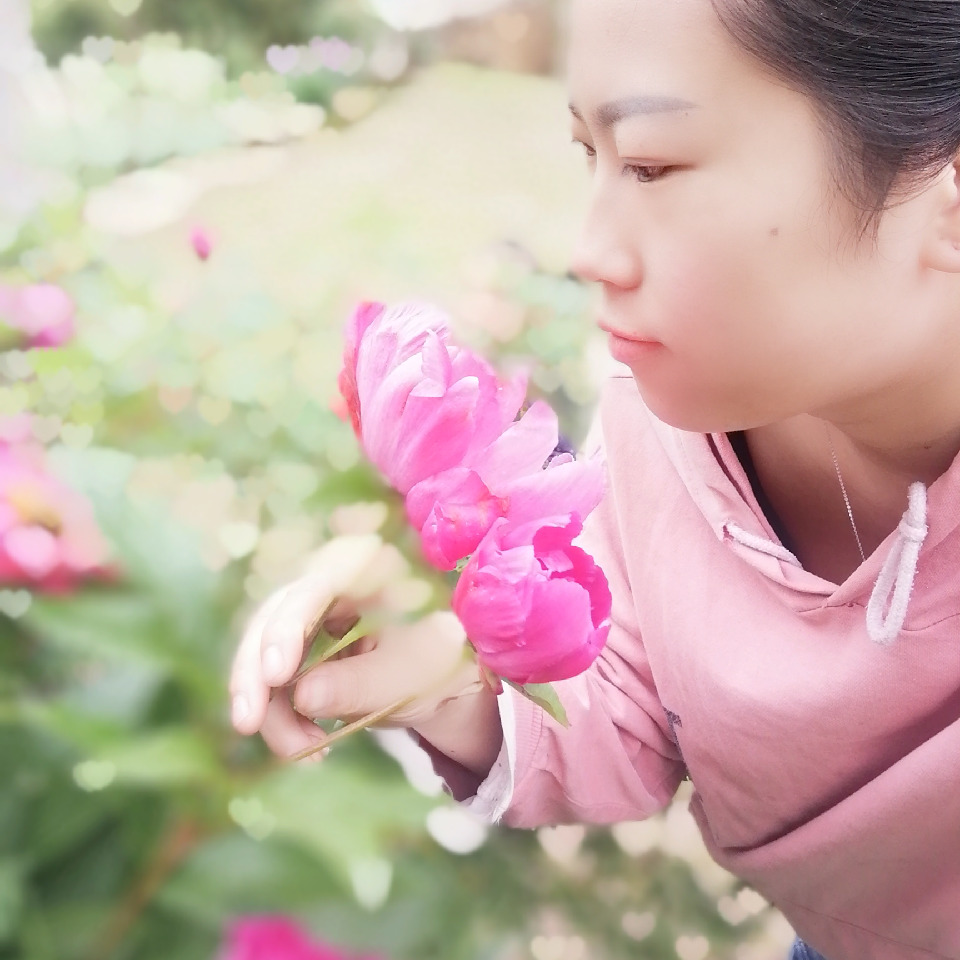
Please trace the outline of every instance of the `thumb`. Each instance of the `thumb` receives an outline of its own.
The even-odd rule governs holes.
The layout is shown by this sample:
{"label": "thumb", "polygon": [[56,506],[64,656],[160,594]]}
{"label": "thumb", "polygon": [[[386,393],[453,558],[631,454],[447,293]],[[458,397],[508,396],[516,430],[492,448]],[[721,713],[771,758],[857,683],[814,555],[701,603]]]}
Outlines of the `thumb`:
{"label": "thumb", "polygon": [[322,663],[299,681],[294,692],[294,704],[297,711],[309,717],[352,719],[385,709],[399,701],[413,696],[415,700],[391,717],[392,722],[407,725],[431,715],[442,701],[458,694],[477,681],[477,666],[467,654],[462,629],[453,614],[435,613],[415,623],[390,626],[382,631],[374,648],[366,653]]}

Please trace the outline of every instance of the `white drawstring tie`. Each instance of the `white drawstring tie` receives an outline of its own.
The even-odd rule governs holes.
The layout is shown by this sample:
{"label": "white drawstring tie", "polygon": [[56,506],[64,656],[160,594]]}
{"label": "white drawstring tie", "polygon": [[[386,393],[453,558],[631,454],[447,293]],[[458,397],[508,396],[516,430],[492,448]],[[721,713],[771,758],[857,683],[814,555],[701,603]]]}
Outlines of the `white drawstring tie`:
{"label": "white drawstring tie", "polygon": [[[927,490],[923,483],[916,482],[909,489],[909,503],[898,527],[898,535],[884,563],[868,602],[866,614],[866,624],[869,637],[878,644],[889,645],[897,639],[904,625],[915,580],[919,554],[928,532],[927,519]],[[748,532],[737,524],[729,521],[724,524],[724,533],[735,541],[794,566],[801,566],[799,560],[783,546],[768,539]]]}
{"label": "white drawstring tie", "polygon": [[897,639],[903,627],[915,579],[920,550],[928,533],[927,518],[927,492],[924,484],[917,482],[910,486],[908,507],[898,527],[898,536],[883,565],[868,603],[866,617],[868,636],[878,644],[889,645]]}
{"label": "white drawstring tie", "polygon": [[727,521],[723,527],[724,533],[736,542],[796,567],[802,568],[802,565],[795,555],[780,544],[758,535],[751,533],[732,521]]}

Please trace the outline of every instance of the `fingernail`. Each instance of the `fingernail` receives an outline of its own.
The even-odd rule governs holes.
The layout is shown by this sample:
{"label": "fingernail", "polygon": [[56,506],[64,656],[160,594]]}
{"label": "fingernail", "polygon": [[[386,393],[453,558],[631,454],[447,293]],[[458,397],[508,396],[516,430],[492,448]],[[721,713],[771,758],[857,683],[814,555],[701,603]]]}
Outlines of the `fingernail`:
{"label": "fingernail", "polygon": [[232,720],[235,725],[239,725],[248,717],[250,712],[249,708],[249,704],[246,697],[242,695],[238,695],[234,697],[232,704]]}
{"label": "fingernail", "polygon": [[267,678],[278,678],[281,674],[283,670],[283,657],[278,647],[274,645],[269,647],[264,651],[262,661],[264,672]]}
{"label": "fingernail", "polygon": [[324,748],[309,756],[307,760],[314,763],[323,761],[329,754],[331,748]]}

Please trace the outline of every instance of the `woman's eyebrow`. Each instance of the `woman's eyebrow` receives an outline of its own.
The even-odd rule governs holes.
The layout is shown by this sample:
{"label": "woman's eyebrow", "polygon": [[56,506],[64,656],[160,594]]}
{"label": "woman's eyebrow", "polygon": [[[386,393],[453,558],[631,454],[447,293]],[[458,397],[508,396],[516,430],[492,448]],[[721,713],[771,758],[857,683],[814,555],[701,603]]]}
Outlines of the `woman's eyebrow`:
{"label": "woman's eyebrow", "polygon": [[[601,105],[594,113],[595,123],[602,128],[612,127],[631,116],[683,111],[694,109],[699,105],[680,98],[656,95],[639,95],[608,102]],[[574,104],[568,104],[571,113],[577,120],[584,122],[583,115]]]}

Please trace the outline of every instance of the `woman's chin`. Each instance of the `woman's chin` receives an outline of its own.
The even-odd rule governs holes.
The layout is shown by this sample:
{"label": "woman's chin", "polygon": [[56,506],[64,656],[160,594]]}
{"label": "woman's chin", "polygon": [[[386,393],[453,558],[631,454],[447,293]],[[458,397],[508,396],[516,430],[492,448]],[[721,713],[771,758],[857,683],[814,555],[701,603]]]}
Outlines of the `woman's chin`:
{"label": "woman's chin", "polygon": [[741,410],[729,409],[727,405],[689,391],[667,391],[653,389],[649,383],[644,383],[635,374],[634,379],[646,407],[661,422],[682,431],[703,434],[732,432],[760,426],[760,421]]}

